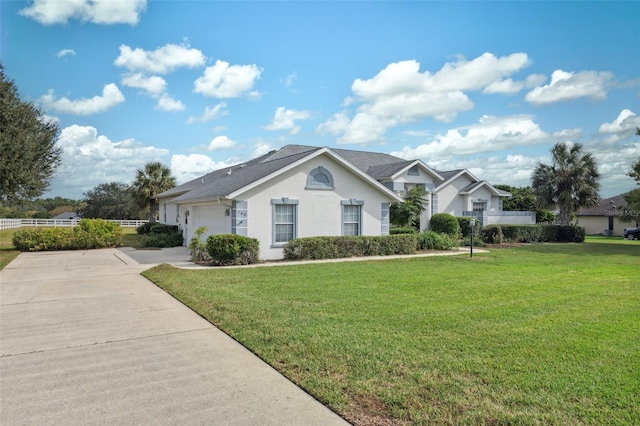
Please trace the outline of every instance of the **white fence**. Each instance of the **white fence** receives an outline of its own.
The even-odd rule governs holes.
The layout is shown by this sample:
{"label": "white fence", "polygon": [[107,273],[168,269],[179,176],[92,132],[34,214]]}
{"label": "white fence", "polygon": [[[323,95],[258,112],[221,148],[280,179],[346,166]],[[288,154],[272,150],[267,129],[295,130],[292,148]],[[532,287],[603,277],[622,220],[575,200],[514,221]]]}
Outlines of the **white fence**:
{"label": "white fence", "polygon": [[[73,227],[78,224],[79,220],[45,219],[0,219],[0,230],[21,228],[22,227]],[[148,222],[147,220],[109,220],[109,222],[119,223],[122,228],[130,228],[134,227],[136,228],[141,225]]]}
{"label": "white fence", "polygon": [[503,225],[507,225],[511,224],[516,225],[531,225],[536,223],[536,211],[463,211],[463,216],[473,216],[479,221],[482,226],[499,224]]}

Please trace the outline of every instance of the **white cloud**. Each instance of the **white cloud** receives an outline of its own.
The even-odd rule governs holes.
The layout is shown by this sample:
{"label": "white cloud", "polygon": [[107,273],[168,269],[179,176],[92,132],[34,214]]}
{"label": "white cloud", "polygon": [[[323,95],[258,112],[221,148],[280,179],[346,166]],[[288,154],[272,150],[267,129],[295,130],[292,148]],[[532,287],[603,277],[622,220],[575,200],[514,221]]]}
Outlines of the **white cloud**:
{"label": "white cloud", "polygon": [[539,144],[549,139],[549,135],[540,129],[539,125],[528,115],[517,115],[516,116],[498,117],[483,116],[478,124],[449,130],[443,135],[437,135],[433,141],[413,148],[406,146],[400,151],[391,154],[404,158],[410,159],[419,158],[424,159],[428,162],[430,158],[439,157],[450,157],[456,155],[469,155],[488,152],[495,152],[519,146]]}
{"label": "white cloud", "polygon": [[73,198],[80,198],[81,194],[93,188],[99,184],[117,181],[131,184],[135,178],[136,169],[143,167],[148,161],[156,161],[168,154],[168,150],[145,145],[132,139],[114,142],[104,135],[99,135],[96,128],[89,126],[72,125],[61,130],[60,136],[57,142],[58,146],[62,148],[62,162],[52,183],[50,192],[56,195],[67,194]]}
{"label": "white cloud", "polygon": [[103,91],[101,96],[95,96],[89,99],[85,98],[77,100],[71,100],[65,97],[55,99],[52,90],[40,98],[40,102],[43,103],[46,109],[51,109],[59,112],[78,115],[87,115],[104,112],[114,107],[126,99],[115,84],[111,83],[104,86]]}
{"label": "white cloud", "polygon": [[499,94],[512,95],[517,93],[526,88],[534,87],[543,83],[546,79],[544,75],[536,74],[531,74],[523,81],[515,81],[510,78],[494,82],[488,85],[483,89],[482,93],[489,94]]}
{"label": "white cloud", "polygon": [[147,76],[142,73],[129,73],[123,75],[122,84],[129,87],[139,88],[146,94],[158,100],[155,109],[165,111],[183,111],[186,107],[182,102],[174,99],[166,93],[166,82],[163,77],[155,76]]}
{"label": "white cloud", "polygon": [[637,127],[640,127],[640,117],[630,110],[625,108],[612,123],[604,123],[600,126],[599,131],[600,134],[609,134],[613,133],[618,134],[629,134],[635,132]]}
{"label": "white cloud", "polygon": [[193,116],[189,116],[187,123],[190,124],[197,122],[205,123],[218,117],[228,115],[228,111],[226,110],[227,104],[226,102],[221,102],[212,107],[205,107],[205,110],[202,116],[197,117]]}
{"label": "white cloud", "polygon": [[154,96],[159,96],[166,91],[166,82],[163,77],[155,76],[147,76],[142,73],[128,73],[123,75],[122,80],[122,84],[125,86],[141,89],[149,95]]}
{"label": "white cloud", "polygon": [[191,154],[187,156],[180,154],[178,155],[173,155],[171,159],[171,167],[172,175],[175,176],[178,184],[184,183],[216,170],[226,167],[228,167],[236,163],[232,159],[221,162],[216,162],[206,155],[200,154]]}
{"label": "white cloud", "polygon": [[168,44],[153,51],[146,51],[140,48],[132,49],[126,45],[120,45],[120,54],[113,64],[124,67],[131,71],[139,71],[157,74],[166,74],[180,68],[193,68],[203,66],[205,62],[205,57],[199,49],[192,48],[185,44],[181,45],[172,44]]}
{"label": "white cloud", "polygon": [[274,118],[271,124],[264,126],[265,130],[289,130],[293,136],[299,132],[301,127],[295,123],[298,120],[305,120],[311,118],[311,113],[308,111],[300,111],[287,109],[283,107],[277,107]]}
{"label": "white cloud", "polygon": [[525,95],[525,100],[533,104],[542,105],[565,101],[571,101],[585,97],[594,100],[606,100],[607,90],[613,79],[613,75],[609,72],[582,71],[576,73],[557,70],[552,73],[550,84],[536,87]]}
{"label": "white cloud", "polygon": [[217,60],[215,65],[206,68],[203,75],[194,82],[194,92],[209,96],[220,98],[235,98],[245,94],[251,97],[256,97],[260,95],[257,91],[252,91],[255,81],[260,78],[262,71],[256,64],[248,65],[230,65],[228,62]]}
{"label": "white cloud", "polygon": [[181,101],[173,99],[173,98],[166,94],[163,94],[158,100],[157,104],[155,108],[159,110],[172,112],[175,111],[183,111],[186,107]]}
{"label": "white cloud", "polygon": [[274,148],[270,143],[263,140],[259,140],[254,146],[254,151],[251,153],[250,158],[256,158],[266,154],[274,150]]}
{"label": "white cloud", "polygon": [[97,24],[127,24],[134,25],[138,23],[140,14],[146,9],[146,0],[120,0],[116,1],[110,0],[34,0],[31,5],[23,9],[19,13],[24,16],[31,18],[44,25],[65,24],[71,19],[76,19],[82,22],[89,22]]}
{"label": "white cloud", "polygon": [[236,146],[236,142],[230,139],[226,136],[221,135],[213,138],[213,139],[209,144],[207,148],[208,151],[212,151],[228,149],[234,148]]}
{"label": "white cloud", "polygon": [[63,49],[56,53],[56,56],[59,58],[69,55],[75,56],[76,54],[76,52],[72,49]]}
{"label": "white cloud", "polygon": [[341,134],[337,143],[355,143],[366,144],[382,139],[389,128],[413,122],[429,117],[439,121],[448,122],[456,118],[459,112],[470,110],[474,105],[464,91],[485,89],[491,86],[493,91],[512,91],[514,83],[503,83],[507,77],[525,67],[529,64],[528,56],[522,52],[498,58],[488,52],[470,61],[462,59],[445,65],[435,74],[419,71],[420,64],[414,60],[391,63],[372,78],[367,80],[356,79],[352,85],[352,90],[355,96],[346,99],[344,105],[348,106],[357,102],[361,103],[352,120],[346,111],[338,113],[316,128],[319,133]]}

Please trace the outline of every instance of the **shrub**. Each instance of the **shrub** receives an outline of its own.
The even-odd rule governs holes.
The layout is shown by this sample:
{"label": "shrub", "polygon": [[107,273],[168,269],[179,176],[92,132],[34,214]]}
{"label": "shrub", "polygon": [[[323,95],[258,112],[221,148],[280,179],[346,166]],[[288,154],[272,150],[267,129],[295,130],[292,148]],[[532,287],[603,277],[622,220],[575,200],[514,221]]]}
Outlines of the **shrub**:
{"label": "shrub", "polygon": [[191,257],[194,262],[202,262],[211,260],[207,252],[207,248],[206,243],[201,239],[206,231],[206,227],[203,226],[196,229],[188,247],[189,248]]}
{"label": "shrub", "polygon": [[[456,217],[459,225],[461,236],[464,238],[469,238],[471,232],[470,217],[464,216],[466,217]],[[477,219],[474,228],[474,239],[479,236],[481,226],[480,225]]]}
{"label": "shrub", "polygon": [[109,247],[113,247],[121,244],[123,232],[121,226],[116,223],[101,219],[82,219],[73,230],[75,243],[79,249],[85,249]]}
{"label": "shrub", "polygon": [[390,228],[389,233],[390,231],[390,235],[407,234],[417,234],[418,232],[416,228],[410,227],[393,227],[395,228]]}
{"label": "shrub", "polygon": [[163,248],[181,246],[184,241],[182,232],[177,226],[155,223],[150,226],[148,235],[143,236],[141,240],[142,247],[154,247]]}
{"label": "shrub", "polygon": [[13,243],[16,248],[21,251],[44,251],[63,250],[86,249],[113,247],[122,243],[122,229],[119,224],[100,219],[82,219],[75,228],[43,228],[22,230],[15,233],[13,239]]}
{"label": "shrub", "polygon": [[140,235],[148,235],[152,226],[156,225],[156,223],[147,222],[141,225],[136,228],[136,232]]}
{"label": "shrub", "polygon": [[544,225],[487,225],[481,231],[480,236],[485,242],[490,244],[513,243],[550,242],[584,242],[585,236],[585,228],[574,226]]}
{"label": "shrub", "polygon": [[209,256],[216,265],[245,265],[259,262],[259,240],[235,234],[219,234],[217,235],[210,235],[207,239],[206,248]]}
{"label": "shrub", "polygon": [[503,234],[501,225],[488,225],[481,228],[480,237],[488,244],[501,244],[505,242]]}
{"label": "shrub", "polygon": [[439,233],[432,231],[425,231],[419,235],[418,240],[418,245],[420,249],[425,250],[448,250],[458,246],[457,245],[456,240],[450,236],[444,233]]}
{"label": "shrub", "polygon": [[436,213],[431,217],[430,224],[430,230],[437,233],[444,233],[455,238],[459,237],[460,227],[457,218],[450,214],[446,213]]}
{"label": "shrub", "polygon": [[293,239],[286,244],[283,249],[285,259],[303,259],[312,260],[321,259],[387,255],[400,254],[414,254],[417,246],[417,234],[413,233],[385,236],[324,236]]}
{"label": "shrub", "polygon": [[557,240],[563,242],[568,242],[583,243],[585,239],[585,228],[576,226],[559,226]]}

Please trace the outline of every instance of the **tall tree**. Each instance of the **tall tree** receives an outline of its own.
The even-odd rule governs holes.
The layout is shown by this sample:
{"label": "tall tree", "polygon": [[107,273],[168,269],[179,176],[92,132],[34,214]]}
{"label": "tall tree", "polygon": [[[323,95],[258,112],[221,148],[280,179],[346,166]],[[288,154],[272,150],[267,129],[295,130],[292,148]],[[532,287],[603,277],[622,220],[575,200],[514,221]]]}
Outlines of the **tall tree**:
{"label": "tall tree", "polygon": [[157,195],[176,186],[176,180],[171,174],[170,169],[159,162],[150,162],[145,165],[144,169],[137,169],[136,178],[133,184],[134,192],[134,197],[138,205],[142,208],[149,207],[149,222],[155,222],[158,215],[159,209],[157,199]]}
{"label": "tall tree", "polygon": [[506,211],[536,211],[536,222],[539,223],[551,222],[555,221],[555,215],[547,209],[539,208],[537,203],[536,196],[530,186],[524,187],[515,187],[507,185],[499,184],[494,186],[497,188],[511,193],[512,197],[506,197],[503,201],[503,209]]}
{"label": "tall tree", "polygon": [[140,219],[140,212],[133,198],[133,189],[125,183],[115,182],[100,184],[93,189],[84,193],[84,201],[87,205],[78,212],[83,218],[96,218],[120,220],[125,220]]}
{"label": "tall tree", "polygon": [[32,103],[21,100],[16,86],[13,81],[6,78],[3,66],[0,62],[0,201],[17,202],[23,202],[42,195],[48,186],[49,182],[61,160],[61,148],[56,145],[59,132],[57,124],[46,118],[44,113]]}
{"label": "tall tree", "polygon": [[597,170],[597,164],[591,153],[584,152],[581,144],[568,144],[557,143],[551,150],[553,163],[549,165],[540,162],[534,171],[532,181],[532,187],[537,199],[538,206],[542,208],[555,208],[559,210],[558,219],[561,225],[568,225],[573,214],[582,207],[592,207],[597,205],[599,201],[598,191],[600,186],[598,181],[600,176]]}

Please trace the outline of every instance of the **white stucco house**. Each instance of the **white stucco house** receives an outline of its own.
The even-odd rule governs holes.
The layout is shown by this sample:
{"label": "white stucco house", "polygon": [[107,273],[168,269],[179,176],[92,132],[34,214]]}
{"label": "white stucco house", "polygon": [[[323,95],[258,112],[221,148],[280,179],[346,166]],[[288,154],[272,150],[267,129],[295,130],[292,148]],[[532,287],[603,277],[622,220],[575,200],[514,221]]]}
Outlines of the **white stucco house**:
{"label": "white stucco house", "polygon": [[391,202],[400,202],[408,189],[419,184],[426,189],[430,205],[421,219],[421,229],[427,228],[432,213],[444,212],[459,216],[476,216],[484,223],[535,223],[535,212],[502,212],[502,199],[511,195],[479,180],[467,170],[440,172],[433,169],[420,160],[406,160],[386,154],[360,151],[297,145],[288,145],[253,160],[215,171],[159,194],[160,222],[181,227],[187,245],[197,227],[207,226],[206,236],[213,234],[234,233],[258,239],[260,243],[260,258],[265,259],[278,259],[283,257],[282,247],[292,238],[337,235],[389,235],[389,207]]}

